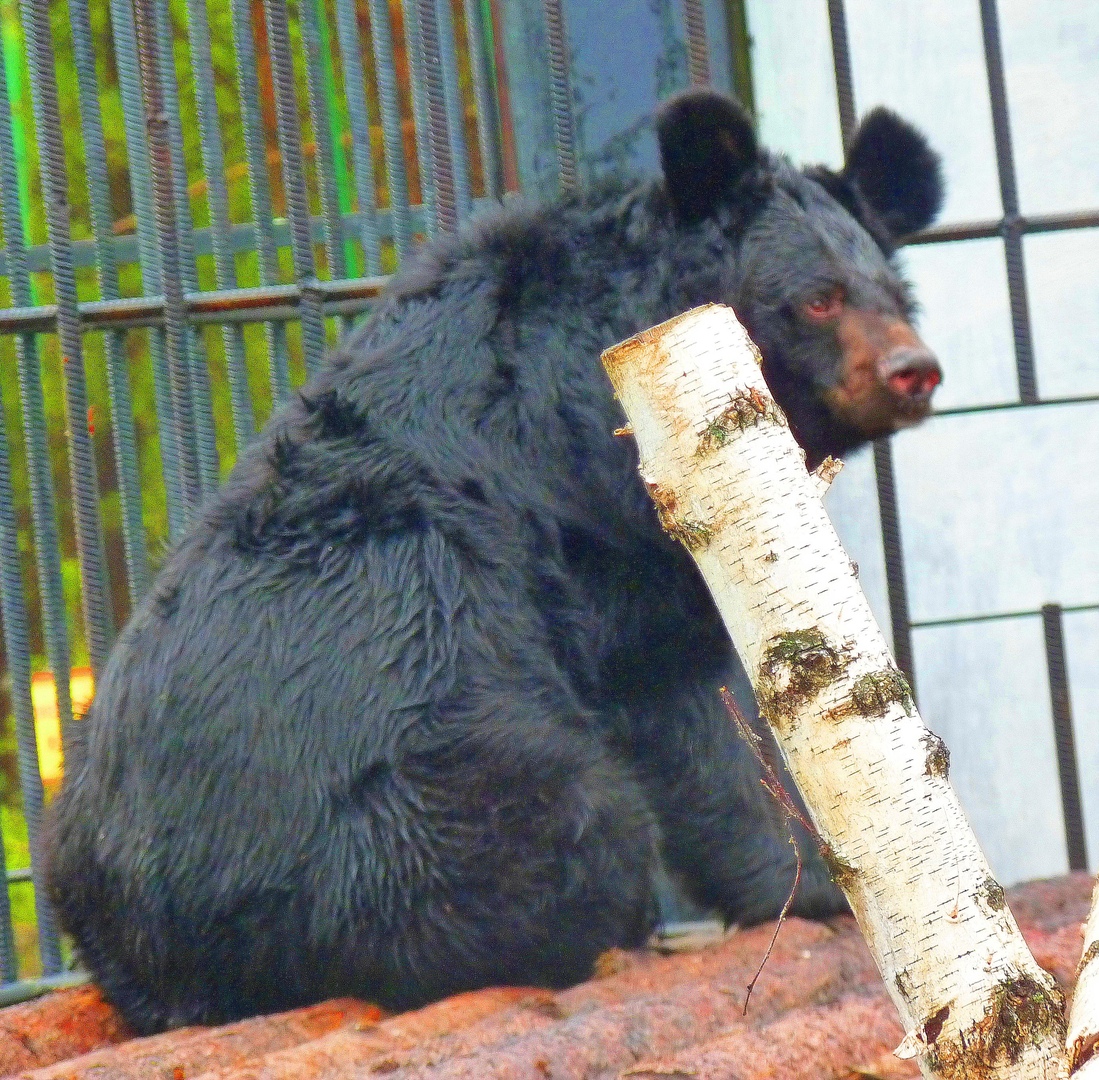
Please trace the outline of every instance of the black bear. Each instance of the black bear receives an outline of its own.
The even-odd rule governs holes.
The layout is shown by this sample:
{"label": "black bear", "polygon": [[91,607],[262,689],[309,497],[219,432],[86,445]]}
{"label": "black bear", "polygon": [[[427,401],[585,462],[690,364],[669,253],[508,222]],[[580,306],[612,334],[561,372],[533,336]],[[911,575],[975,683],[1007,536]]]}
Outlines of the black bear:
{"label": "black bear", "polygon": [[[350,994],[398,1009],[492,982],[561,986],[587,977],[601,950],[643,942],[654,924],[653,878],[663,865],[698,902],[740,923],[774,917],[793,882],[793,851],[716,694],[736,673],[731,646],[690,557],[663,533],[638,473],[633,440],[612,434],[624,421],[598,359],[607,346],[702,302],[730,303],[762,348],[767,377],[812,463],[924,418],[941,371],[911,327],[912,298],[890,257],[897,237],[930,223],[942,202],[939,161],[920,135],[887,110],[871,112],[852,141],[843,171],[802,170],[758,147],[749,119],[728,97],[697,90],[670,100],[656,118],[663,179],[607,186],[543,207],[508,205],[427,247],[366,322],[271,422],[182,540],[117,642],[71,752],[51,838],[50,893],[85,965],[138,1032],[224,1020]],[[823,916],[843,902],[817,861],[808,867],[794,910]]]}

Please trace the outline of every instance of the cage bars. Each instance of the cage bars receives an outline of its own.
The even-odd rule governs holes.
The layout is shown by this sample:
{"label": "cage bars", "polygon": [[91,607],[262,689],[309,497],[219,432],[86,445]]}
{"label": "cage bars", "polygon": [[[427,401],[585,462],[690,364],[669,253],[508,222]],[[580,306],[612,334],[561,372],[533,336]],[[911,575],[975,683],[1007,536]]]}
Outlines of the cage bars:
{"label": "cage bars", "polygon": [[[40,356],[36,334],[27,331],[16,334],[15,345],[23,424],[37,572],[48,661],[55,672],[71,669],[69,632],[65,616],[65,602],[55,492],[50,466],[47,425],[40,371]],[[16,305],[31,305],[32,294],[19,197],[11,123],[11,113],[5,65],[0,62],[0,198],[7,259],[7,269],[12,299]],[[59,722],[63,730],[73,718],[68,681],[64,679],[57,689]],[[56,319],[52,319],[46,328],[53,330]]]}
{"label": "cage bars", "polygon": [[[222,135],[213,78],[195,78],[195,92],[201,148],[206,181],[216,285],[219,290],[236,288],[237,283],[235,260],[230,239],[229,201]],[[255,433],[255,422],[248,385],[243,330],[240,326],[226,325],[223,330],[235,443],[241,450]],[[188,31],[193,65],[197,72],[214,71],[206,0],[187,0]]]}
{"label": "cage bars", "polygon": [[[131,374],[135,362],[149,365],[169,542],[176,540],[218,483],[220,467],[203,326],[222,326],[232,445],[242,450],[256,428],[245,328],[264,325],[271,392],[276,403],[292,393],[290,324],[300,324],[303,364],[311,372],[322,362],[328,318],[343,324],[369,308],[385,284],[382,269],[411,254],[416,232],[455,228],[474,206],[470,134],[475,132],[486,197],[501,194],[499,106],[492,45],[481,0],[393,0],[334,0],[334,18],[321,0],[307,0],[288,10],[285,0],[230,0],[229,19],[250,219],[233,220],[226,129],[213,78],[217,54],[206,0],[187,0],[185,24],[173,25],[168,0],[108,0],[134,227],[119,232],[113,209],[95,41],[87,6],[69,7],[84,169],[89,219],[73,221],[67,199],[69,185],[48,0],[24,0],[21,10],[29,54],[49,246],[25,244],[5,73],[0,66],[0,207],[6,243],[0,261],[11,287],[11,305],[0,310],[0,333],[14,337],[38,586],[37,606],[26,604],[7,432],[0,429],[0,597],[32,866],[8,870],[0,840],[0,868],[12,883],[34,884],[44,978],[30,979],[18,968],[9,897],[0,900],[0,980],[4,1002],[65,982],[57,933],[40,878],[42,785],[32,696],[31,630],[39,619],[57,694],[60,730],[72,723],[70,642],[60,524],[50,465],[51,436],[39,369],[44,335],[57,339],[63,356],[67,454],[72,488],[84,632],[94,674],[100,674],[113,636],[111,579],[106,562],[84,367],[83,336],[102,332],[119,505],[118,523],[130,606],[146,592],[162,538],[149,532],[142,511],[149,474],[142,458]],[[421,207],[409,189],[403,109],[415,102],[412,130],[420,156]],[[187,166],[202,170],[210,224],[194,229]],[[182,122],[193,88],[200,162],[186,159]],[[343,126],[337,62],[347,102],[351,166],[347,178],[337,165]],[[236,259],[254,253],[260,283],[242,288]],[[77,295],[76,270],[95,269],[96,299]],[[213,255],[213,289],[199,289],[197,258]],[[268,125],[259,92],[269,72],[274,93],[273,123]],[[49,273],[54,295],[39,303],[31,274]],[[350,277],[354,242],[362,245],[364,274]],[[302,153],[305,124],[313,133],[313,158]],[[376,159],[372,116],[379,118],[381,155]],[[286,220],[275,216],[277,195],[285,195]],[[195,77],[192,89],[180,80],[188,62]],[[288,248],[289,280],[279,266]],[[402,52],[411,72],[405,92]]]}
{"label": "cage bars", "polygon": [[82,336],[71,244],[67,167],[64,154],[48,0],[23,0],[21,5],[27,34],[42,181],[57,311],[57,334],[63,362],[70,474],[79,563],[83,585],[81,593],[89,652],[93,671],[101,671],[114,633],[108,577],[100,523],[99,491],[91,438],[88,428],[88,402],[84,368]]}
{"label": "cage bars", "polygon": [[[109,0],[113,36],[126,139],[128,171],[135,222],[136,244],[144,292],[158,295],[162,293],[162,275],[151,180],[151,168],[132,0]],[[179,536],[184,526],[184,503],[181,472],[181,449],[178,443],[178,427],[174,420],[166,337],[163,328],[158,328],[148,337],[157,415],[157,428],[166,494],[169,537]]]}
{"label": "cage bars", "polygon": [[[100,296],[108,301],[120,298],[120,282],[113,237],[108,166],[89,11],[85,4],[70,7],[70,23],[79,93],[82,134],[85,148],[87,183],[94,239]],[[111,428],[121,513],[126,572],[131,603],[135,603],[145,593],[149,578],[145,531],[142,516],[141,492],[129,370],[125,334],[111,329],[106,333],[106,352],[111,410]],[[63,727],[71,717],[67,704]]]}
{"label": "cage bars", "polygon": [[[280,281],[263,122],[258,95],[254,92],[259,80],[250,0],[230,0],[230,13],[236,64],[238,94],[253,224],[248,250],[254,250],[257,256],[260,285],[273,285]],[[267,321],[264,325],[272,396],[277,403],[289,397],[291,387],[286,327],[280,322]]]}
{"label": "cage bars", "polygon": [[352,141],[352,151],[355,185],[358,205],[360,238],[366,274],[379,274],[381,270],[381,249],[376,210],[376,194],[364,76],[361,56],[362,50],[354,0],[336,0],[337,26],[344,81],[344,93],[347,105]]}
{"label": "cage bars", "polygon": [[412,230],[409,207],[409,195],[391,18],[388,0],[369,0],[370,25],[382,130],[388,196],[394,246],[399,260],[405,259],[411,250]]}
{"label": "cage bars", "polygon": [[[970,239],[1000,237],[1004,245],[1019,401],[1002,405],[943,410],[939,415],[985,412],[1004,407],[1033,407],[1071,402],[1099,401],[1098,395],[1086,394],[1055,400],[1040,398],[1036,376],[1022,237],[1029,233],[1045,233],[1099,227],[1099,210],[1024,216],[1019,203],[996,0],[978,0],[997,167],[1003,215],[997,221],[960,223],[936,227],[904,240],[909,244],[956,242]],[[1037,617],[1042,618],[1067,856],[1070,869],[1086,869],[1087,861],[1078,768],[1074,742],[1070,692],[1063,640],[1063,612],[1093,610],[1091,606],[1064,607],[1052,603],[1037,611],[999,613],[913,622],[909,612],[901,527],[892,450],[887,439],[874,443],[874,460],[895,658],[915,689],[912,642],[912,629],[969,624],[1008,618]],[[844,0],[827,0],[838,110],[843,141],[846,145],[856,130],[857,118]]]}
{"label": "cage bars", "polygon": [[991,109],[998,175],[1003,213],[1000,231],[1004,244],[1019,397],[1024,404],[1035,404],[1039,399],[1034,365],[1033,348],[1022,246],[1022,233],[1019,220],[1019,206],[996,0],[979,0],[983,43]]}
{"label": "cage bars", "polygon": [[[916,683],[899,511],[896,493],[896,481],[891,444],[888,439],[878,439],[873,448],[876,486],[878,499],[894,657],[915,693]],[[841,135],[845,148],[856,132],[857,115],[844,0],[828,0],[827,4],[836,92]]]}

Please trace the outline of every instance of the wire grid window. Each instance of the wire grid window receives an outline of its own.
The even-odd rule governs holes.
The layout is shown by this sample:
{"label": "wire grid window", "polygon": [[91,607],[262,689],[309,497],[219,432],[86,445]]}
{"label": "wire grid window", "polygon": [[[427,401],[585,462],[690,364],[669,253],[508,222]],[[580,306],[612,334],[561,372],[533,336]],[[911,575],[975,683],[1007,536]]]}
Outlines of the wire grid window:
{"label": "wire grid window", "polygon": [[1005,883],[1094,866],[1099,850],[1099,744],[1094,729],[1099,661],[1099,576],[1094,563],[1099,492],[1094,468],[1099,381],[1095,259],[1099,220],[1099,125],[1088,104],[1099,81],[1097,12],[1074,4],[1013,0],[885,5],[839,0],[807,5],[784,2],[748,5],[763,50],[770,50],[776,88],[791,61],[779,53],[783,43],[822,94],[809,110],[817,124],[765,91],[760,111],[798,144],[801,130],[819,156],[833,158],[855,127],[859,110],[884,102],[917,121],[943,151],[949,189],[943,223],[912,239],[904,255],[923,305],[925,338],[941,351],[946,377],[932,420],[852,463],[849,491],[832,501],[841,533],[852,542],[884,622],[891,622],[897,660],[914,680],[924,717],[952,746],[952,778],[998,875]]}
{"label": "wire grid window", "polygon": [[378,293],[386,278],[423,238],[454,228],[479,203],[517,185],[501,115],[495,5],[487,0],[104,0],[89,4],[28,0],[4,7],[0,91],[0,226],[3,232],[0,350],[4,422],[0,427],[0,591],[5,673],[2,714],[9,718],[0,754],[1,869],[13,885],[0,891],[0,973],[9,999],[64,980],[67,958],[41,884],[42,808],[62,773],[64,732],[88,701],[115,634],[147,587],[164,553],[275,407],[320,364],[323,352]]}

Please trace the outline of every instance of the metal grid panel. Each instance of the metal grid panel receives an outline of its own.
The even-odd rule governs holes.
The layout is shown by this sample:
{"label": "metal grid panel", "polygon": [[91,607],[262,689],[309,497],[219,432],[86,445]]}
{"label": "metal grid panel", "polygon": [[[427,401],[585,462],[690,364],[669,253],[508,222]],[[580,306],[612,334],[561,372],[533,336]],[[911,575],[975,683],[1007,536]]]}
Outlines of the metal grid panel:
{"label": "metal grid panel", "polygon": [[[100,672],[117,627],[148,587],[152,570],[277,402],[319,365],[324,350],[371,302],[420,237],[455,228],[482,200],[502,197],[511,137],[497,44],[500,16],[494,0],[188,0],[113,0],[62,7],[47,0],[25,0],[0,65],[0,273],[7,278],[10,300],[0,311],[0,363],[15,374],[0,421],[0,612],[20,792],[3,813],[25,820],[30,866],[9,870],[0,832],[0,869],[13,887],[33,891],[33,917],[26,915],[26,895],[0,889],[0,985],[1,1003],[73,980],[40,877],[44,786],[36,718],[41,692],[55,693],[60,741],[74,716],[68,674],[75,664]],[[30,84],[9,92],[8,76],[25,62]],[[19,935],[14,932],[13,902],[25,912]]]}
{"label": "metal grid panel", "polygon": [[[983,405],[937,410],[939,416],[1098,401],[1099,396],[1042,397],[1037,384],[1022,237],[1028,234],[1063,232],[1099,226],[1099,209],[1053,214],[1023,215],[1019,204],[997,0],[978,0],[1002,213],[998,220],[958,223],[930,229],[908,239],[910,245],[934,244],[995,237],[1003,239],[1017,386],[1017,401],[990,406]],[[1087,869],[1086,843],[1064,640],[1064,613],[1095,612],[1098,606],[1045,604],[1040,609],[917,621],[911,620],[892,447],[887,439],[874,444],[874,459],[895,656],[915,687],[912,641],[913,629],[1041,617],[1069,869]],[[844,0],[827,0],[840,127],[844,143],[854,134],[857,120]]]}

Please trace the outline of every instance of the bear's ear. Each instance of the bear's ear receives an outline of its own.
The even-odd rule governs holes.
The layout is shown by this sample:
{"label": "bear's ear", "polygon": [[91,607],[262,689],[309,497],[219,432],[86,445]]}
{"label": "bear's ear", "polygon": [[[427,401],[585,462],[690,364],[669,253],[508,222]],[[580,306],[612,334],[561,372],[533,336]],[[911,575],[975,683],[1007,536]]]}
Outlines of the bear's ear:
{"label": "bear's ear", "polygon": [[656,115],[655,121],[667,194],[678,215],[686,221],[698,220],[708,215],[747,170],[761,159],[750,117],[736,101],[725,95],[707,89],[691,89],[674,95],[663,103]]}
{"label": "bear's ear", "polygon": [[940,158],[931,148],[922,134],[891,111],[880,107],[870,112],[860,124],[848,148],[843,176],[856,184],[866,200],[895,238],[918,231],[934,221],[942,207],[944,192]]}

